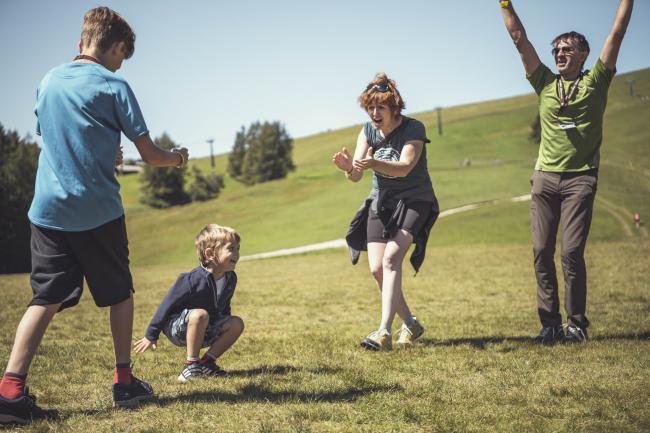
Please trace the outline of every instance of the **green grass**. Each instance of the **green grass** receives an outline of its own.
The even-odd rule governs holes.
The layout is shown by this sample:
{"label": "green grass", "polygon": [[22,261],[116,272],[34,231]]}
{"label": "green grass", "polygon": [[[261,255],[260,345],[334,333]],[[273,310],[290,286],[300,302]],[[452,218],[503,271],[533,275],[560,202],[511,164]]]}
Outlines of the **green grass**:
{"label": "green grass", "polygon": [[[531,344],[529,337],[538,331],[527,203],[510,203],[506,199],[530,192],[529,179],[538,148],[526,140],[535,111],[535,99],[532,95],[444,109],[445,135],[435,136],[435,112],[413,114],[426,124],[432,143],[428,146],[429,169],[443,210],[473,202],[498,199],[500,204],[439,219],[430,238],[427,259],[416,279],[407,266],[404,279],[406,298],[428,331],[413,351],[378,354],[359,350],[358,341],[379,322],[380,301],[363,257],[356,267],[350,266],[346,250],[340,249],[289,257],[240,263],[233,311],[244,319],[247,327],[240,341],[220,361],[231,376],[182,386],[176,382],[184,352],[162,339],[159,349],[136,357],[135,373],[153,384],[159,400],[134,411],[111,409],[110,383],[113,358],[107,310],[98,310],[87,293],[77,308],[63,313],[51,324],[30,372],[29,383],[42,405],[58,407],[65,418],[56,424],[39,423],[19,430],[27,432],[173,432],[184,431],[319,432],[650,432],[650,273],[650,238],[632,225],[631,213],[638,210],[647,221],[650,211],[649,103],[627,96],[624,75],[612,84],[606,120],[599,188],[586,256],[589,278],[590,341],[587,345],[543,347]],[[370,179],[352,185],[331,165],[330,156],[342,146],[352,146],[359,126],[295,140],[294,160],[298,169],[286,179],[248,188],[226,177],[227,187],[217,200],[160,211],[147,208],[138,202],[138,178],[121,177],[136,290],[135,337],[140,337],[163,296],[179,272],[188,271],[196,262],[192,239],[208,221],[233,226],[242,234],[244,255],[341,238],[355,209],[368,192]],[[0,358],[7,360],[16,326],[30,298],[28,275],[0,276],[2,312]],[[650,96],[650,69],[633,73],[636,92]],[[227,156],[217,157],[217,171],[223,173]],[[209,158],[192,161],[209,172]],[[469,168],[458,164],[470,158]]]}
{"label": "green grass", "polygon": [[[587,253],[590,281],[589,314],[593,339],[587,345],[542,347],[530,343],[529,337],[538,327],[534,311],[534,285],[528,245],[516,243],[439,246],[432,249],[419,276],[405,276],[406,297],[427,329],[420,345],[410,352],[372,353],[359,349],[358,342],[379,321],[379,297],[364,264],[351,267],[344,249],[301,256],[241,263],[238,267],[240,281],[232,308],[245,319],[246,329],[240,340],[220,362],[233,376],[184,385],[175,382],[185,353],[162,339],[159,349],[136,357],[135,373],[151,381],[160,399],[134,412],[110,408],[111,344],[106,312],[97,310],[87,296],[75,310],[63,313],[53,321],[30,373],[30,384],[43,404],[60,408],[65,420],[50,425],[38,424],[22,431],[149,432],[205,431],[300,432],[405,432],[641,432],[650,429],[650,376],[650,280],[647,269],[650,242],[634,239],[620,242],[592,241]],[[176,275],[176,269],[161,265],[136,268],[136,332],[142,333],[160,298]],[[0,356],[6,360],[15,325],[29,296],[27,275],[2,277],[4,310]]]}

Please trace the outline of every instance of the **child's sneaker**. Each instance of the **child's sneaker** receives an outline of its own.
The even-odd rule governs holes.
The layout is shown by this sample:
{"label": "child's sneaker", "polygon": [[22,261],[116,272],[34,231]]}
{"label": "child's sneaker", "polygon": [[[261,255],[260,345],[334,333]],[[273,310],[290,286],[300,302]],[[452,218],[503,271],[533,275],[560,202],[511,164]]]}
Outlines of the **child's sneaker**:
{"label": "child's sneaker", "polygon": [[414,319],[412,324],[409,327],[405,322],[401,327],[397,343],[397,347],[400,349],[405,349],[413,346],[415,340],[423,335],[425,329],[418,321]]}
{"label": "child's sneaker", "polygon": [[207,372],[209,376],[223,376],[227,375],[227,372],[220,367],[214,362],[211,362],[207,363],[201,364],[203,367]]}
{"label": "child's sneaker", "polygon": [[0,425],[21,425],[30,423],[39,420],[54,420],[59,418],[58,411],[51,409],[49,410],[43,409],[36,405],[36,398],[32,395],[28,395],[28,388],[26,387],[22,396],[12,400],[5,399],[0,396]]}
{"label": "child's sneaker", "polygon": [[112,389],[113,393],[113,401],[115,407],[121,407],[132,408],[137,406],[141,403],[152,399],[154,395],[152,387],[147,383],[131,375],[131,384],[127,385],[118,383],[113,385]]}
{"label": "child's sneaker", "polygon": [[206,378],[214,376],[221,376],[227,373],[215,363],[204,363],[206,364],[195,363],[191,364],[186,364],[177,379],[180,382],[185,383],[189,381]]}
{"label": "child's sneaker", "polygon": [[371,332],[368,336],[363,339],[361,343],[361,346],[368,350],[381,351],[383,350],[388,351],[392,349],[392,343],[391,334],[385,329],[375,331]]}

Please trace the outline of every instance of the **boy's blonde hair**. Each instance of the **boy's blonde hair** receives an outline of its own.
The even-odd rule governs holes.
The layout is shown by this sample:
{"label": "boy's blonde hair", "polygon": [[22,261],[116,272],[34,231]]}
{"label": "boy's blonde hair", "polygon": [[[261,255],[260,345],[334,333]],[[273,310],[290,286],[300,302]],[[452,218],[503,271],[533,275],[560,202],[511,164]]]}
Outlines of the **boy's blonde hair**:
{"label": "boy's blonde hair", "polygon": [[205,266],[208,264],[205,254],[205,250],[208,248],[212,248],[216,250],[228,243],[240,243],[240,235],[233,229],[229,227],[220,226],[216,224],[209,224],[200,231],[195,240],[196,249],[201,263]]}
{"label": "boy's blonde hair", "polygon": [[126,60],[133,55],[135,42],[135,34],[124,18],[116,12],[107,7],[98,7],[87,11],[84,17],[81,39],[84,47],[88,47],[95,44],[102,52],[106,52],[114,43],[125,42],[127,52]]}

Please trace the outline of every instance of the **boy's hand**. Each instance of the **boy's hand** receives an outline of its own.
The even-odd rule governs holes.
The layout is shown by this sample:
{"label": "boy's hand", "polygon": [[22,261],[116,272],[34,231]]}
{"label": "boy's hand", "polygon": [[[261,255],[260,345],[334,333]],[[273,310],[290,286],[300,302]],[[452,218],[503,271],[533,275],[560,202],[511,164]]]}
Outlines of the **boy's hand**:
{"label": "boy's hand", "polygon": [[135,343],[134,345],[134,349],[136,353],[142,353],[151,348],[155,350],[157,347],[156,343],[149,340],[145,337]]}
{"label": "boy's hand", "polygon": [[117,167],[123,164],[123,149],[121,145],[120,148],[118,150],[116,158],[115,165]]}

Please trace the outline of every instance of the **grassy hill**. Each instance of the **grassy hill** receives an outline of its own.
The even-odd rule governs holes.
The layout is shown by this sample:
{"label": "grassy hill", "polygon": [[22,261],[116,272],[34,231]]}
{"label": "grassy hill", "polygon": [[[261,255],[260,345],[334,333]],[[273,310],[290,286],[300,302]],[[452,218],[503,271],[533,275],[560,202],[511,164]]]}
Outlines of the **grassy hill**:
{"label": "grassy hill", "polygon": [[[341,238],[353,213],[369,190],[370,175],[358,184],[348,183],[330,161],[331,155],[344,146],[353,149],[360,125],[295,140],[294,159],[297,169],[286,179],[246,188],[226,175],[226,187],[219,199],[166,210],[153,210],[139,204],[139,180],[133,176],[121,178],[123,199],[127,210],[132,262],[137,265],[182,263],[184,267],[195,261],[192,240],[196,232],[209,221],[234,227],[243,235],[242,254],[250,254]],[[444,136],[437,136],[435,112],[416,113],[411,115],[425,123],[431,142],[427,148],[430,173],[443,210],[477,201],[506,198],[529,193],[529,182],[538,148],[527,139],[536,111],[536,98],[533,94],[506,99],[443,109]],[[636,94],[650,95],[650,69],[616,77],[611,87],[605,122],[605,135],[602,153],[602,163],[592,239],[620,239],[637,234],[632,230],[631,215],[634,210],[650,217],[650,154],[647,150],[650,134],[647,121],[650,116],[650,102],[628,95],[625,79],[634,75]],[[441,220],[430,241],[434,245],[483,242],[529,241],[526,203]],[[226,174],[227,156],[217,156],[217,172]],[[208,158],[191,161],[205,171],[210,171]],[[471,166],[462,166],[461,161],[471,160]]]}
{"label": "grassy hill", "polygon": [[[42,406],[59,408],[63,416],[60,422],[36,424],[16,431],[29,432],[314,432],[534,432],[563,432],[634,433],[650,431],[650,238],[631,224],[634,209],[650,220],[650,101],[628,96],[624,75],[612,83],[594,220],[586,254],[589,282],[590,341],[586,344],[545,347],[530,343],[538,327],[527,203],[506,202],[439,220],[431,236],[426,260],[416,279],[404,272],[405,297],[427,330],[413,350],[376,354],[359,349],[359,340],[378,324],[381,299],[364,262],[353,268],[344,250],[334,250],[237,264],[239,280],[232,311],[246,321],[244,336],[218,362],[230,375],[180,386],[176,381],[185,353],[162,337],[158,350],[135,356],[135,373],[152,384],[159,398],[134,412],[111,408],[112,346],[107,310],[98,310],[87,292],[76,309],[58,315],[48,330],[30,371],[29,384]],[[165,292],[179,274],[197,263],[192,245],[195,234],[208,221],[231,225],[243,233],[242,255],[343,237],[350,217],[369,190],[369,177],[360,184],[348,183],[329,161],[332,154],[343,146],[352,146],[360,125],[296,140],[294,158],[297,168],[287,179],[247,188],[226,177],[227,187],[217,200],[159,211],[138,204],[138,178],[122,177],[136,295],[134,338],[140,338]],[[428,148],[430,172],[443,209],[490,199],[503,199],[527,193],[537,147],[526,140],[535,112],[535,96],[530,95],[444,109],[445,135],[436,136],[435,112],[413,114],[426,124],[432,142]],[[28,274],[1,276],[0,360],[7,360],[17,324],[30,298]],[[649,69],[633,73],[637,93],[650,96]],[[225,171],[226,155],[218,157],[219,172]],[[208,158],[192,162],[208,170]]]}

